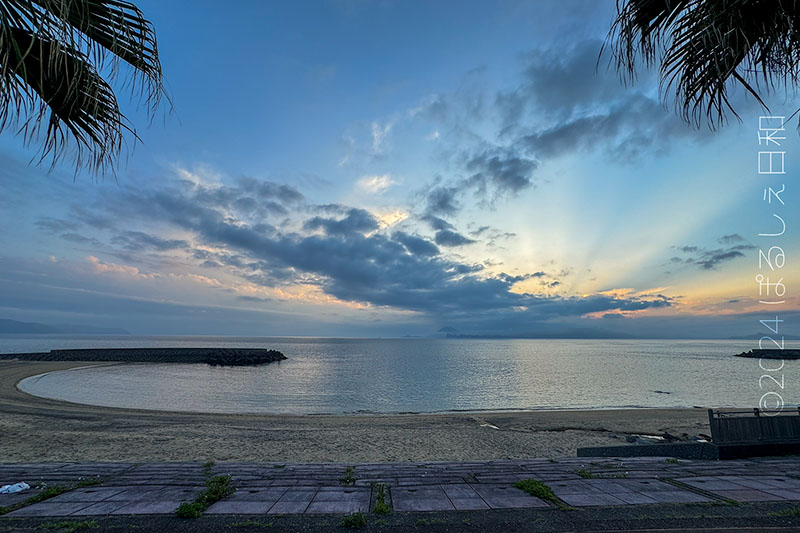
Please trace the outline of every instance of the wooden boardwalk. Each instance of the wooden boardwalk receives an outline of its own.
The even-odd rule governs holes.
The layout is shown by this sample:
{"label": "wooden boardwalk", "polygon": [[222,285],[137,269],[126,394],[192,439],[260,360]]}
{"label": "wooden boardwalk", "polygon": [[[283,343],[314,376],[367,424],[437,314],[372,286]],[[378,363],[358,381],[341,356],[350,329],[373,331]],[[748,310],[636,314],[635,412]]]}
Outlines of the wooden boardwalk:
{"label": "wooden boardwalk", "polygon": [[[182,501],[190,501],[202,492],[209,476],[229,475],[236,490],[231,496],[208,507],[206,514],[268,515],[273,514],[345,514],[359,511],[374,512],[377,494],[381,489],[393,512],[519,509],[523,508],[629,506],[648,504],[668,504],[800,501],[800,457],[768,458],[727,461],[680,460],[648,457],[616,459],[563,458],[556,461],[546,460],[426,463],[358,464],[198,463],[62,463],[0,464],[0,485],[23,481],[34,487],[18,494],[0,495],[0,507],[21,506],[5,515],[9,517],[132,515],[173,514]],[[515,481],[534,478],[550,486],[557,501],[545,501],[514,487]],[[97,484],[75,488],[47,500],[20,506],[48,486],[74,486],[89,481]]]}

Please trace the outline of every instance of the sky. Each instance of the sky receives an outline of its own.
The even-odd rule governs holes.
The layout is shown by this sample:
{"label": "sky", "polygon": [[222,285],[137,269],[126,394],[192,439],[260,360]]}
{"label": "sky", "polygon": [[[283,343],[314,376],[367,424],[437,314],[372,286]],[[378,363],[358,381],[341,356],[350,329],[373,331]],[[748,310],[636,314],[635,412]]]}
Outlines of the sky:
{"label": "sky", "polygon": [[[779,93],[768,99],[769,114],[739,90],[732,93],[739,116],[715,131],[685,125],[660,93],[656,74],[643,69],[635,83],[623,83],[600,51],[615,13],[615,1],[395,1],[237,2],[222,10],[217,3],[140,0],[137,4],[155,25],[172,111],[161,107],[154,120],[119,86],[120,104],[140,136],[114,176],[75,175],[68,161],[53,169],[29,163],[37,152],[6,129],[0,139],[0,319],[123,328],[135,334],[374,337],[426,336],[448,327],[472,335],[691,338],[722,338],[763,332],[759,319],[781,316],[787,334],[799,334],[800,311],[793,254],[800,246],[794,177],[800,168],[800,138],[793,118],[785,133],[786,175],[768,177],[757,173],[759,115],[791,115],[798,106],[796,96]],[[758,274],[784,279],[787,302],[778,307],[759,304]],[[785,267],[772,273],[759,269],[758,251],[776,245],[786,250]],[[786,220],[786,234],[778,238],[758,237],[779,225],[774,212]],[[781,189],[783,205],[763,201],[763,189]]]}

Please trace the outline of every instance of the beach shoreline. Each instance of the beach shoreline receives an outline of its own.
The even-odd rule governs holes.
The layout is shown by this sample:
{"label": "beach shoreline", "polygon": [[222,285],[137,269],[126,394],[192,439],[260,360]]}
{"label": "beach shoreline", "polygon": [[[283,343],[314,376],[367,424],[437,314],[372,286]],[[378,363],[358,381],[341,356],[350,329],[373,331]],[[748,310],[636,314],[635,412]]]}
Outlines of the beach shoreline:
{"label": "beach shoreline", "polygon": [[345,462],[455,461],[574,456],[578,447],[626,444],[625,436],[641,434],[695,435],[708,432],[707,410],[699,408],[488,411],[386,414],[374,413],[334,415],[228,414],[143,410],[85,405],[32,396],[15,387],[22,379],[44,373],[95,364],[91,362],[32,362],[16,360],[0,362],[0,432],[6,437],[0,441],[0,462],[53,461],[171,461],[201,460],[238,461]]}

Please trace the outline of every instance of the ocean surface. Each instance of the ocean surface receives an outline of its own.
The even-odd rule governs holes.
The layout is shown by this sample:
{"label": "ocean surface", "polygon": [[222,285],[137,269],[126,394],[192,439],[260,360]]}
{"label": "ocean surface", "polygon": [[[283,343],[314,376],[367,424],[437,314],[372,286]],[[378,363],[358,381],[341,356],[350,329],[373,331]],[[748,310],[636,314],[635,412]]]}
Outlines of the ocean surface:
{"label": "ocean surface", "polygon": [[758,360],[732,357],[736,353],[755,347],[756,341],[636,340],[520,340],[180,337],[0,335],[0,353],[42,351],[57,348],[141,347],[243,347],[279,349],[289,360],[258,367],[222,368],[199,364],[152,364],[112,365],[55,372],[22,380],[21,389],[37,396],[105,406],[226,413],[287,413],[296,414],[430,412],[474,410],[642,407],[755,407],[766,390],[780,391],[787,405],[797,406],[800,390],[800,361],[787,361],[783,370],[785,388],[781,392],[774,383],[761,380]]}

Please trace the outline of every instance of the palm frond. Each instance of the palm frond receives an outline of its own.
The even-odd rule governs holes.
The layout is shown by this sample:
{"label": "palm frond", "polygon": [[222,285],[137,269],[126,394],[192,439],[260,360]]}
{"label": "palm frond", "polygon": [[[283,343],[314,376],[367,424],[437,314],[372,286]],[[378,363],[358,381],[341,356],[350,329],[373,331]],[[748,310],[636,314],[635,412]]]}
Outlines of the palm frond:
{"label": "palm frond", "polygon": [[713,128],[724,123],[728,114],[738,117],[730,99],[731,84],[738,84],[764,106],[763,93],[770,93],[778,85],[795,88],[800,72],[800,6],[796,0],[618,0],[618,14],[604,46],[609,46],[618,71],[628,80],[634,80],[639,60],[647,67],[658,65],[662,98],[674,92],[675,107],[685,121],[698,125],[705,121]]}
{"label": "palm frond", "polygon": [[125,133],[130,133],[136,138],[135,132],[120,111],[116,97],[110,85],[125,66],[128,74],[126,86],[134,96],[142,95],[151,117],[165,94],[155,32],[152,26],[132,3],[116,0],[0,0],[0,131],[14,123],[27,142],[43,140],[40,161],[50,156],[54,165],[67,153],[72,153],[77,169],[88,167],[98,173],[113,168],[124,146]]}

